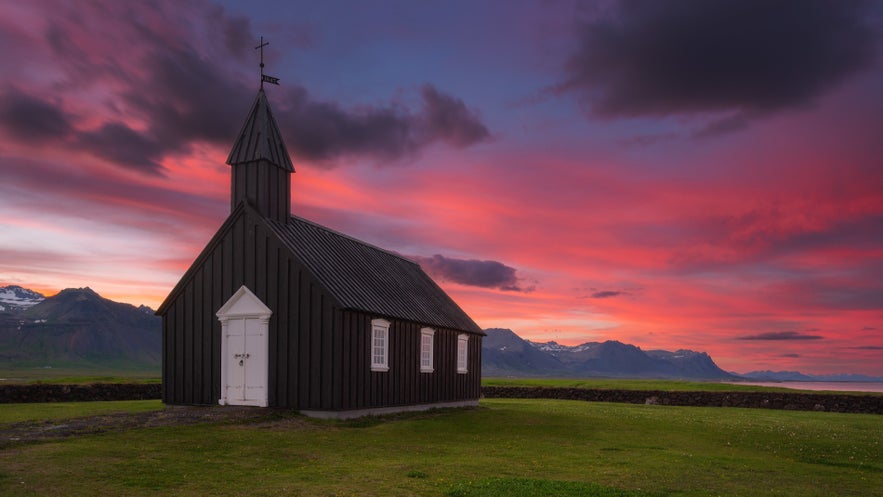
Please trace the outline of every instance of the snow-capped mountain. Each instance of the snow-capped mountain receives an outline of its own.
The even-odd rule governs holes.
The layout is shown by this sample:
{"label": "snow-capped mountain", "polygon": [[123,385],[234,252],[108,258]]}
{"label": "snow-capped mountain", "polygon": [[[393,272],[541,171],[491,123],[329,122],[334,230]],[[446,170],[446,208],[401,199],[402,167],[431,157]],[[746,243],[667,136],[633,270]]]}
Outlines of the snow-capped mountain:
{"label": "snow-capped mountain", "polygon": [[29,308],[43,301],[45,296],[32,290],[15,285],[8,285],[10,286],[0,287],[0,311],[16,311]]}
{"label": "snow-capped mountain", "polygon": [[672,352],[658,350],[644,351],[638,347],[616,341],[590,342],[575,346],[562,345],[555,342],[533,342],[522,339],[510,330],[498,329],[487,329],[482,349],[482,369],[485,376],[614,377],[647,378],[675,378],[713,380],[731,380],[737,377],[720,369],[706,353],[683,350]]}

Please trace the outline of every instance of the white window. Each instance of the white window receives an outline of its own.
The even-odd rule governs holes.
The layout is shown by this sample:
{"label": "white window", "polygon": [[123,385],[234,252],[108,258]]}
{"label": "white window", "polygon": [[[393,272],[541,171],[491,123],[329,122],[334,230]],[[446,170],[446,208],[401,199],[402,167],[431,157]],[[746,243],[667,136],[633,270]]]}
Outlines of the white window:
{"label": "white window", "polygon": [[372,323],[371,348],[371,371],[377,371],[384,372],[389,370],[388,365],[389,331],[390,322],[383,319],[373,319]]}
{"label": "white window", "polygon": [[458,337],[457,356],[457,372],[463,374],[468,373],[468,335],[464,334],[460,334]]}
{"label": "white window", "polygon": [[430,373],[434,371],[433,354],[435,330],[431,328],[422,328],[421,331],[420,366],[420,371]]}

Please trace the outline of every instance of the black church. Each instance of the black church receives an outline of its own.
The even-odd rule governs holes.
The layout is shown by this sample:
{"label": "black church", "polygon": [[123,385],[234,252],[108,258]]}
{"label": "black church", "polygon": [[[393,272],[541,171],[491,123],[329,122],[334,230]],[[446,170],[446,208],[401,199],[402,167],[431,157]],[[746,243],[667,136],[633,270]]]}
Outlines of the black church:
{"label": "black church", "polygon": [[394,411],[477,405],[480,387],[482,329],[413,261],[290,214],[290,176],[294,169],[264,92],[261,88],[226,163],[232,167],[231,213],[157,311],[163,321],[163,401],[167,404],[210,404],[288,407],[312,416],[341,418]]}

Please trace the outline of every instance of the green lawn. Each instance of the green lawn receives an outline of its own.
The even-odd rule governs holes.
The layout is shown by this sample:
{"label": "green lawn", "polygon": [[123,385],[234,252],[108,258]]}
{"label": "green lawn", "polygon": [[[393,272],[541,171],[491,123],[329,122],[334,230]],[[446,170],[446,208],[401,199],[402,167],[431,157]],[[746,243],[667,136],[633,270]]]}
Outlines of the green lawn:
{"label": "green lawn", "polygon": [[[293,415],[278,416],[273,423],[181,426],[135,430],[18,447],[0,452],[0,495],[18,496],[79,495],[268,495],[337,496],[351,495],[502,496],[536,495],[593,496],[703,496],[707,495],[858,496],[879,495],[883,484],[883,416],[742,409],[631,405],[550,400],[486,399],[477,410],[456,410],[345,422],[314,421]],[[128,404],[127,409],[156,409],[154,400]]]}
{"label": "green lawn", "polygon": [[48,368],[40,367],[21,367],[0,367],[0,384],[43,383],[66,384],[99,383],[125,383],[160,382],[161,373],[158,369],[144,370],[126,370],[107,368],[59,367]]}
{"label": "green lawn", "polygon": [[37,403],[5,404],[0,405],[0,431],[4,424],[35,420],[55,420],[79,417],[100,415],[123,412],[138,412],[163,409],[165,407],[160,400],[139,400],[135,401],[105,401],[83,402],[59,402]]}

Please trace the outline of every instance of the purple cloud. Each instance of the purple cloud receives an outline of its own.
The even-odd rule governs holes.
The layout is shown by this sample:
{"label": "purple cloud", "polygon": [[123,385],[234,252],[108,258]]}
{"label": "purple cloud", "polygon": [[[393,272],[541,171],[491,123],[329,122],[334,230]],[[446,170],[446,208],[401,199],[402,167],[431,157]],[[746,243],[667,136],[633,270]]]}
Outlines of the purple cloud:
{"label": "purple cloud", "polygon": [[823,339],[824,337],[817,335],[804,334],[793,331],[783,331],[779,332],[769,332],[746,336],[738,337],[739,340],[751,340],[774,341],[807,340],[812,340]]}
{"label": "purple cloud", "polygon": [[54,140],[62,140],[72,132],[71,116],[61,110],[58,106],[27,94],[14,87],[9,87],[0,94],[0,129],[9,136],[17,140],[32,144],[36,144]]}
{"label": "purple cloud", "polygon": [[[58,64],[58,79],[65,92],[43,90],[43,94],[64,95],[58,98],[36,97],[12,87],[0,90],[0,130],[20,142],[48,144],[60,149],[83,151],[121,167],[154,175],[163,173],[162,161],[171,155],[189,152],[193,143],[210,143],[220,147],[230,147],[257,90],[254,79],[246,83],[241,76],[247,66],[253,69],[253,37],[249,20],[208,4],[140,3],[123,7],[115,2],[95,3],[72,12],[63,8],[47,10],[46,26],[33,42],[43,44]],[[419,99],[413,109],[395,103],[345,107],[333,101],[325,102],[313,98],[305,87],[289,84],[273,90],[270,101],[293,158],[332,166],[347,157],[365,157],[381,163],[397,162],[438,141],[461,149],[487,139],[491,135],[476,112],[468,108],[463,101],[428,84],[419,89]],[[179,7],[198,20],[198,28],[181,22]],[[81,113],[90,108],[90,118],[79,121],[65,109],[75,109]],[[108,28],[99,41],[90,27],[100,22]],[[123,52],[112,46],[114,39],[130,48]],[[95,102],[90,97],[97,92],[103,97]]]}
{"label": "purple cloud", "polygon": [[519,279],[516,275],[516,270],[497,261],[483,260],[450,258],[437,254],[430,257],[416,256],[412,257],[429,275],[442,280],[447,280],[466,285],[488,288],[496,288],[504,291],[525,292],[533,291],[533,287],[524,288],[519,285]]}
{"label": "purple cloud", "polygon": [[738,115],[714,122],[698,134],[712,135],[744,128],[750,118],[770,112],[805,106],[872,62],[876,35],[865,18],[867,2],[815,0],[792,2],[760,0],[678,0],[663,2],[652,0],[622,0],[614,14],[594,19],[581,27],[579,47],[566,64],[566,79],[556,88],[559,93],[573,92],[579,95],[596,116],[611,117],[661,116],[687,113],[734,112]]}
{"label": "purple cloud", "polygon": [[609,298],[618,296],[623,294],[625,292],[619,291],[603,290],[605,291],[598,291],[591,294],[589,298],[600,299]]}

